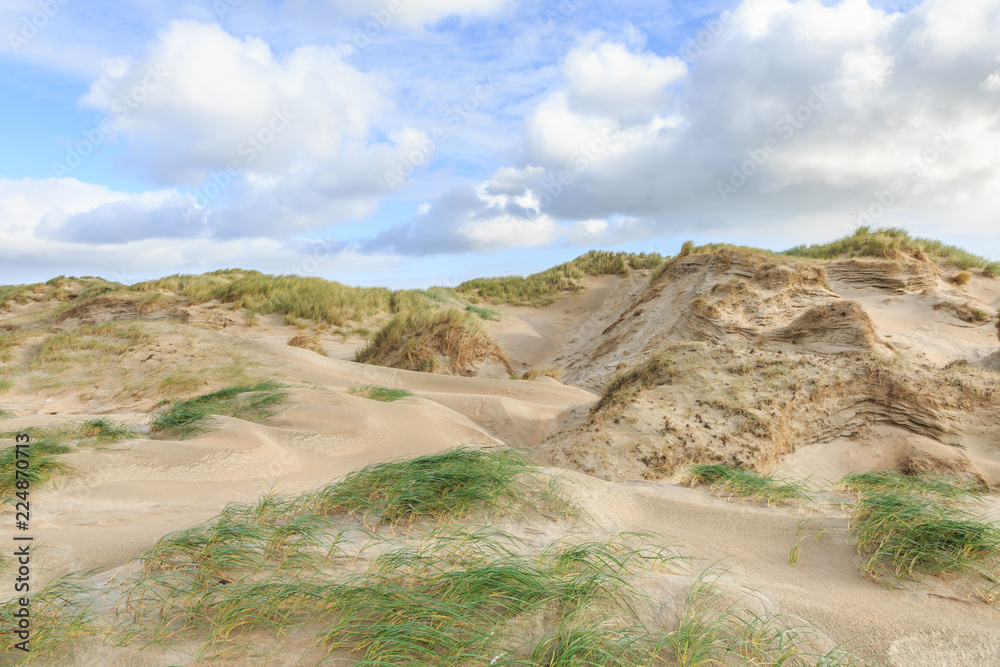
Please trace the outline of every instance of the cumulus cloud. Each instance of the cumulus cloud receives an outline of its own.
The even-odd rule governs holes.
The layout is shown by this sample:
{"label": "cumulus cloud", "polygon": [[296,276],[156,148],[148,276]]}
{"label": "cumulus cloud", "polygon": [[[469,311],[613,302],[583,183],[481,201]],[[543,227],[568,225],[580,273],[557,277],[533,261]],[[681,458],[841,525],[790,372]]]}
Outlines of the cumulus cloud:
{"label": "cumulus cloud", "polygon": [[[934,210],[947,217],[962,216],[967,228],[993,231],[1000,206],[995,187],[1000,169],[1000,126],[996,126],[1000,100],[993,94],[997,75],[982,76],[994,67],[995,46],[984,35],[1000,33],[1000,14],[995,3],[974,3],[980,11],[971,11],[958,0],[925,3],[905,14],[887,14],[862,0],[845,0],[837,5],[781,0],[744,0],[708,46],[687,66],[669,54],[656,54],[588,37],[563,60],[563,87],[541,100],[524,118],[520,165],[500,168],[483,186],[487,192],[522,195],[539,203],[535,215],[546,220],[547,233],[524,237],[525,246],[569,239],[582,221],[619,220],[606,228],[590,223],[591,237],[618,240],[664,234],[781,234],[793,239],[842,234],[860,223],[921,225]],[[447,216],[448,207],[433,205],[440,215],[411,221],[446,238],[464,228]],[[494,219],[496,204],[482,196],[477,209],[469,199],[461,210],[461,220]],[[488,235],[477,244],[441,242],[448,248],[490,247]],[[969,40],[957,39],[959,24],[971,30]],[[941,25],[932,24],[953,9],[955,13]]]}
{"label": "cumulus cloud", "polygon": [[109,60],[80,103],[114,117],[118,131],[128,136],[134,159],[147,166],[158,180],[171,185],[199,185],[211,171],[236,160],[254,173],[281,173],[304,162],[337,160],[346,142],[366,139],[372,119],[392,105],[377,77],[358,72],[331,46],[301,46],[283,58],[275,57],[268,44],[257,38],[238,39],[216,25],[176,20],[150,44],[146,56],[136,59],[125,57]]}

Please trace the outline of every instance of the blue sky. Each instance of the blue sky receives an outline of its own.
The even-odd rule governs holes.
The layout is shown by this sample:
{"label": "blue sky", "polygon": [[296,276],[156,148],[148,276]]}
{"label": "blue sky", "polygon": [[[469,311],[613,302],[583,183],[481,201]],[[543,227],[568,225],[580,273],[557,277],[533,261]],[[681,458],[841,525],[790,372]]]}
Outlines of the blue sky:
{"label": "blue sky", "polygon": [[473,276],[535,272],[594,248],[674,252],[684,240],[737,242],[779,249],[841,237],[860,224],[903,226],[1000,260],[1000,0],[657,2],[486,0],[132,0],[6,0],[0,10],[0,147],[0,283],[27,282],[59,275],[98,275],[122,281],[235,266],[396,287],[452,284]]}

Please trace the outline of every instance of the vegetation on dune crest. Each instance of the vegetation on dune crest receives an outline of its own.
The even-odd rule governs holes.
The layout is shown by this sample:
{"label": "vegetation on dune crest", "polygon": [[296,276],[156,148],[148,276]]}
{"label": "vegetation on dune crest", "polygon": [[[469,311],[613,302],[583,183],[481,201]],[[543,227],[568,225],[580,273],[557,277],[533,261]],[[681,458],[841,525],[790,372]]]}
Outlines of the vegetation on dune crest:
{"label": "vegetation on dune crest", "polygon": [[461,283],[455,290],[459,294],[474,295],[494,303],[528,306],[544,306],[553,302],[555,296],[565,291],[580,289],[578,281],[586,275],[627,275],[630,269],[657,268],[664,259],[658,254],[611,253],[613,252],[591,250],[587,253],[571,261],[526,277],[514,276],[475,279]]}
{"label": "vegetation on dune crest", "polygon": [[282,385],[273,381],[264,381],[253,385],[235,386],[229,387],[210,393],[181,401],[156,414],[151,424],[150,433],[164,437],[174,437],[182,439],[192,436],[205,428],[207,418],[213,415],[223,415],[253,421],[262,421],[276,413],[276,405],[286,400],[287,394]]}
{"label": "vegetation on dune crest", "polygon": [[418,313],[409,312],[397,315],[378,331],[367,345],[356,352],[354,360],[358,362],[424,372],[433,372],[442,368],[458,375],[472,375],[481,363],[491,361],[500,363],[510,370],[509,360],[503,351],[487,334],[475,317],[454,309],[447,309]]}
{"label": "vegetation on dune crest", "polygon": [[787,255],[819,259],[836,259],[858,257],[867,257],[883,259],[903,259],[907,257],[940,262],[963,269],[980,268],[993,274],[1000,273],[1000,262],[991,261],[954,246],[938,241],[911,236],[904,228],[873,228],[861,225],[853,234],[830,243],[798,246],[786,251]]}
{"label": "vegetation on dune crest", "polygon": [[368,317],[383,313],[396,313],[418,310],[426,310],[431,299],[421,290],[393,290],[377,287],[370,288],[352,287],[320,278],[289,275],[275,276],[253,271],[232,269],[199,275],[176,275],[134,285],[129,289],[141,291],[166,290],[191,298],[195,303],[216,300],[259,314],[277,314],[338,326],[348,321],[361,321]]}

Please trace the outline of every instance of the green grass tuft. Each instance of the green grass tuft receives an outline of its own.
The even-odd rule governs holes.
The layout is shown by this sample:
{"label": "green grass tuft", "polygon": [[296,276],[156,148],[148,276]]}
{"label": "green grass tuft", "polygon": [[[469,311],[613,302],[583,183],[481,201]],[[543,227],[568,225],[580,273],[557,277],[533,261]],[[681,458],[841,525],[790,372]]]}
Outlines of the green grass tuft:
{"label": "green grass tuft", "polygon": [[[0,503],[12,503],[18,490],[18,481],[23,479],[26,474],[30,488],[36,489],[55,476],[69,472],[70,467],[59,460],[61,454],[69,452],[71,448],[62,443],[58,435],[43,429],[28,428],[22,431],[2,433],[0,437],[11,445],[0,449]],[[17,473],[17,449],[14,443],[14,438],[19,432],[29,435],[30,441],[27,450],[29,456],[25,459],[22,455],[21,460],[27,460],[30,466],[22,471],[23,475],[19,477]]]}
{"label": "green grass tuft", "polygon": [[137,430],[133,427],[124,423],[114,423],[108,420],[101,418],[96,418],[85,421],[81,428],[81,436],[96,438],[98,443],[106,441],[111,442],[135,438],[138,434]]}
{"label": "green grass tuft", "polygon": [[977,574],[996,582],[998,575],[997,565],[1000,560],[1000,525],[986,519],[978,513],[937,498],[916,496],[898,492],[872,492],[861,495],[852,512],[851,526],[857,539],[859,553],[869,556],[860,569],[875,580],[886,570],[899,578],[913,578],[920,575],[963,574]]}
{"label": "green grass tuft", "polygon": [[806,483],[780,478],[774,475],[766,475],[750,470],[746,470],[720,464],[692,465],[685,471],[693,484],[704,484],[711,485],[713,491],[719,494],[733,495],[753,500],[766,501],[769,505],[811,500],[811,495]]}
{"label": "green grass tuft", "polygon": [[381,387],[382,386],[360,386],[350,388],[347,393],[382,402],[391,402],[414,396],[411,392],[405,389]]}
{"label": "green grass tuft", "polygon": [[856,493],[891,492],[901,492],[918,496],[936,496],[942,498],[967,498],[980,499],[986,490],[980,486],[948,475],[908,475],[898,471],[870,471],[846,475],[838,484],[841,489]]}
{"label": "green grass tuft", "polygon": [[178,402],[155,416],[151,424],[150,433],[163,437],[187,438],[204,429],[207,418],[213,415],[223,415],[251,421],[262,421],[275,414],[277,404],[286,400],[287,393],[281,384],[273,381],[264,381],[254,385],[236,386],[228,387],[214,392]]}
{"label": "green grass tuft", "polygon": [[495,321],[500,319],[500,311],[496,308],[484,306],[479,306],[470,304],[466,306],[466,311],[474,313],[482,319],[490,321],[490,320]]}
{"label": "green grass tuft", "polygon": [[440,520],[465,516],[487,510],[500,512],[518,506],[531,505],[533,492],[531,481],[536,475],[534,465],[518,450],[501,450],[491,451],[469,448],[461,448],[440,453],[401,461],[374,464],[348,475],[340,482],[318,492],[317,501],[322,513],[342,513],[396,523],[428,519]]}

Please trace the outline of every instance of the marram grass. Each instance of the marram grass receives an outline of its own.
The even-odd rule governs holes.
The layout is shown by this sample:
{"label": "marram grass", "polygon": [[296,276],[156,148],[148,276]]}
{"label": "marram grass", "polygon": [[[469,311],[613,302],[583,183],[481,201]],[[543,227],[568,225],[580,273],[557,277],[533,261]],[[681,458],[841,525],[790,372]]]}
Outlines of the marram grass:
{"label": "marram grass", "polygon": [[842,489],[856,493],[889,492],[900,492],[920,496],[936,496],[942,498],[967,498],[978,499],[982,497],[984,490],[981,486],[948,475],[910,475],[897,471],[872,471],[849,474],[842,479],[838,485]]}
{"label": "marram grass", "polygon": [[981,576],[996,583],[1000,578],[1000,526],[969,508],[931,496],[918,496],[896,491],[863,493],[852,510],[851,527],[856,537],[859,552],[868,558],[861,565],[862,572],[876,579],[887,570],[898,578],[914,579],[921,576],[951,574]]}
{"label": "marram grass", "polygon": [[354,395],[382,402],[392,402],[413,396],[412,392],[406,389],[385,387],[372,385],[350,387],[348,390],[348,394]]}
{"label": "marram grass", "polygon": [[716,494],[736,496],[752,500],[765,501],[769,504],[779,504],[797,501],[802,502],[812,499],[809,487],[803,482],[786,479],[770,474],[766,475],[753,471],[720,464],[691,465],[686,472],[691,484],[708,484]]}
{"label": "marram grass", "polygon": [[210,393],[181,401],[155,415],[150,428],[150,433],[166,437],[187,438],[206,428],[206,420],[213,415],[224,415],[254,421],[262,421],[275,413],[277,405],[287,399],[287,393],[281,384],[273,381],[264,381],[254,385],[232,386]]}

